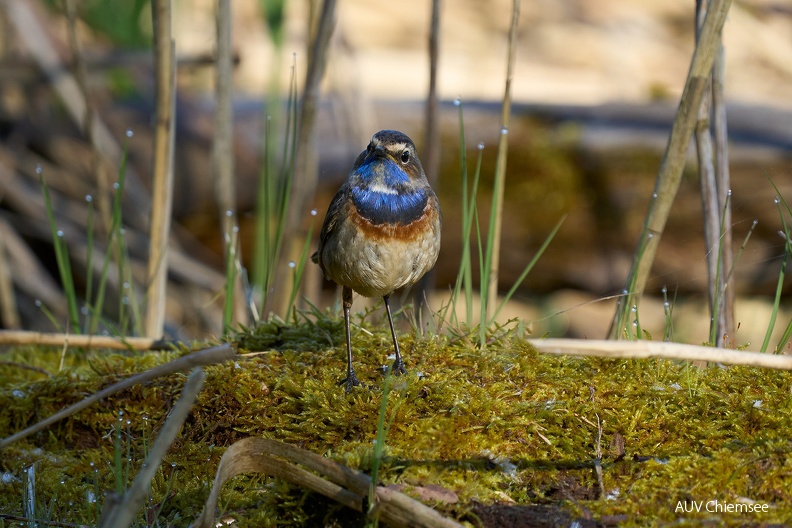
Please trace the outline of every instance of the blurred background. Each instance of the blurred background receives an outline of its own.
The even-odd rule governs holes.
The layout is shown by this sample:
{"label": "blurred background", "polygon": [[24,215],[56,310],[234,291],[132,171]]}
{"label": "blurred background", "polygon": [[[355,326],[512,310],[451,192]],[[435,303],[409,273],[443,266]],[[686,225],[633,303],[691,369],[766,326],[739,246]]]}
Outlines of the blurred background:
{"label": "blurred background", "polygon": [[[502,316],[530,321],[535,335],[604,338],[614,313],[614,294],[622,292],[694,47],[694,1],[524,0],[521,5],[509,141],[500,288],[506,292],[561,217],[567,219]],[[122,208],[129,274],[114,265],[108,273],[104,332],[132,331],[118,320],[130,304],[141,303],[148,246],[155,82],[150,2],[144,0],[7,0],[0,9],[0,294],[0,327],[53,330],[53,320],[65,322],[67,301],[60,282],[39,176],[47,178],[59,232],[67,246],[78,297],[102,268],[102,219],[107,217],[119,163],[103,168],[96,150],[127,156]],[[733,1],[724,33],[734,241],[737,252],[757,219],[758,223],[734,268],[739,344],[755,350],[767,328],[784,254],[783,221],[773,198],[792,200],[792,7],[780,1]],[[373,133],[385,127],[402,130],[414,139],[424,162],[426,102],[430,68],[428,48],[432,6],[430,1],[341,0],[336,7],[310,149],[317,185],[307,196],[308,207],[294,214],[297,233],[317,235],[329,201]],[[173,213],[166,325],[167,336],[189,339],[220,335],[225,281],[222,218],[212,174],[217,4],[211,0],[179,0],[172,2],[177,79]],[[511,1],[441,1],[437,82],[440,149],[435,185],[444,211],[443,247],[429,303],[437,310],[456,279],[462,245],[458,97],[462,102],[467,153],[474,160],[482,143],[481,217],[487,219],[505,83]],[[233,140],[240,260],[250,270],[257,241],[256,212],[267,114],[276,158],[287,135],[285,102],[293,78],[299,95],[305,81],[309,40],[321,3],[310,0],[276,1],[230,1],[233,57]],[[667,324],[660,292],[665,287],[673,304],[674,340],[699,344],[708,338],[706,253],[695,151],[691,146],[689,161],[642,303],[642,326],[659,340]],[[300,292],[321,309],[335,302],[336,290],[308,263]],[[276,265],[278,275],[290,280],[289,262],[298,259],[286,249]],[[76,95],[58,84],[71,75],[80,86]],[[779,319],[785,327],[792,312],[783,302]],[[238,322],[250,324],[243,301]]]}

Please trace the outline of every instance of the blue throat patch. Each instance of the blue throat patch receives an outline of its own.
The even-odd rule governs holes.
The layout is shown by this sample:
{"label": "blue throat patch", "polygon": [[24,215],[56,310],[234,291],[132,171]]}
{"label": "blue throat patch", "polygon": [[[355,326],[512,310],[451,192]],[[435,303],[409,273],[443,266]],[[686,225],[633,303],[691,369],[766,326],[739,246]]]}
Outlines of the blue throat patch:
{"label": "blue throat patch", "polygon": [[375,225],[386,223],[407,225],[419,219],[422,215],[429,198],[423,189],[407,192],[400,192],[393,194],[377,191],[373,191],[365,187],[352,187],[352,202],[361,216]]}
{"label": "blue throat patch", "polygon": [[[408,175],[399,167],[391,161],[375,158],[366,161],[357,168],[356,173],[361,179],[360,184],[354,185],[351,191],[353,203],[361,216],[375,225],[386,223],[407,225],[420,218],[428,201],[428,196],[424,189],[412,189],[407,185],[410,180]],[[380,175],[384,187],[388,191],[372,188],[371,182]]]}

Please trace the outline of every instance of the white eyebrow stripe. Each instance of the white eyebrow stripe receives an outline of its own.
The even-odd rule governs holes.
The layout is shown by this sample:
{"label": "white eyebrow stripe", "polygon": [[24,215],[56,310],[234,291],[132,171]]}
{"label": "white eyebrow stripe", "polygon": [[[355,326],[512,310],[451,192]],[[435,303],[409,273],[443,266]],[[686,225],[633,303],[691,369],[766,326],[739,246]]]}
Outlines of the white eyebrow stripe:
{"label": "white eyebrow stripe", "polygon": [[398,191],[388,186],[381,183],[373,183],[369,186],[369,190],[373,192],[384,194],[394,195],[398,194]]}

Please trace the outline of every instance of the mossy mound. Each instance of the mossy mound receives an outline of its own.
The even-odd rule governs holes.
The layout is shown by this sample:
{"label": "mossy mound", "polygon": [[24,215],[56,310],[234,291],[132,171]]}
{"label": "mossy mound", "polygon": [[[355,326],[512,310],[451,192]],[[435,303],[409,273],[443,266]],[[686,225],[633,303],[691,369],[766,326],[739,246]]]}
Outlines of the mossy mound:
{"label": "mossy mound", "polygon": [[[408,335],[400,339],[410,374],[393,380],[388,405],[388,431],[380,482],[395,484],[450,516],[474,525],[524,525],[530,518],[547,526],[582,522],[642,526],[653,524],[761,525],[792,520],[792,377],[789,373],[740,367],[700,369],[664,360],[610,360],[540,355],[527,342],[509,334],[493,340],[483,351],[460,338]],[[343,328],[338,320],[324,319],[292,326],[270,323],[239,337],[240,352],[261,352],[227,364],[207,368],[206,384],[154,483],[149,502],[137,525],[186,526],[199,514],[222,452],[236,440],[254,435],[277,439],[332,458],[358,470],[370,471],[384,383],[380,368],[390,351],[390,336],[380,324],[353,332],[357,375],[366,385],[346,394],[338,382],[344,375]],[[34,465],[36,518],[95,525],[106,492],[129,484],[180,391],[186,374],[159,379],[123,392],[5,450],[1,455],[0,512],[25,517],[27,467]],[[184,353],[69,353],[66,367],[51,377],[12,366],[0,366],[0,430],[5,437],[124,377]],[[221,494],[221,514],[237,519],[237,526],[359,526],[361,518],[318,496],[277,481],[254,475],[235,478]],[[57,370],[61,352],[27,348],[5,351],[3,360]],[[715,511],[715,500],[743,512]],[[600,446],[602,489],[594,468]]]}

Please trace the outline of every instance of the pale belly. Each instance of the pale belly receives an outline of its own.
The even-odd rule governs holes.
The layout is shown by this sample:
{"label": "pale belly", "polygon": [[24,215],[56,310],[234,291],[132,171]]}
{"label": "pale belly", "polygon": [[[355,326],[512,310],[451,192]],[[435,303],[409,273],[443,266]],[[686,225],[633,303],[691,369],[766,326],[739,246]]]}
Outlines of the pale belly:
{"label": "pale belly", "polygon": [[363,236],[349,224],[340,226],[339,231],[323,249],[322,259],[327,277],[337,283],[351,288],[357,293],[366,297],[379,297],[387,295],[398,289],[411,286],[433,267],[437,259],[440,245],[440,228],[438,222],[429,230],[408,241],[391,239],[375,241]]}

